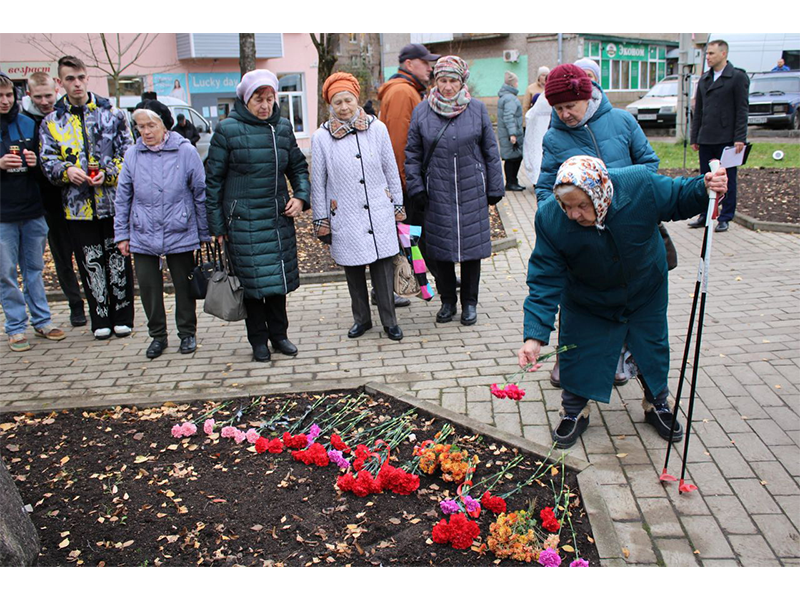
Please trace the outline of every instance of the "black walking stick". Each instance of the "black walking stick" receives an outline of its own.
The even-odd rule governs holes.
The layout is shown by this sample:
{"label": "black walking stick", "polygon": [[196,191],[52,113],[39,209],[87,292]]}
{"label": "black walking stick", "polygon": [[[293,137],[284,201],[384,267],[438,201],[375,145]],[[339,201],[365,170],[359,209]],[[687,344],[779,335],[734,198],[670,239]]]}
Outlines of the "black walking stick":
{"label": "black walking stick", "polygon": [[[700,312],[697,328],[697,338],[695,342],[695,350],[690,389],[683,457],[679,488],[679,493],[689,492],[697,490],[696,485],[684,483],[685,474],[698,371],[707,292],[713,234],[712,220],[716,215],[717,203],[716,192],[709,190],[709,197],[704,234],[690,318],[673,414],[664,467],[659,479],[663,482],[673,482],[678,480],[667,472],[675,428],[687,365],[687,361],[692,338],[693,329],[699,298],[700,302]],[[720,166],[720,162],[716,159],[711,161],[709,165],[712,173],[716,173]]]}

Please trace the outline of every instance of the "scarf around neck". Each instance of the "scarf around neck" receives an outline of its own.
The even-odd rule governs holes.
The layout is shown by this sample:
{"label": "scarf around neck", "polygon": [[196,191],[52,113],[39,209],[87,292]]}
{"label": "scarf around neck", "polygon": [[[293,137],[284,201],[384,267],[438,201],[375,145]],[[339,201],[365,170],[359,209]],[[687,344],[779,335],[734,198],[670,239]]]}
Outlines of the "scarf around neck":
{"label": "scarf around neck", "polygon": [[593,117],[599,108],[602,100],[602,94],[599,89],[593,87],[592,91],[592,95],[589,101],[586,112],[582,120],[571,129],[576,129],[582,127]]}
{"label": "scarf around neck", "polygon": [[432,110],[439,115],[446,118],[454,118],[463,112],[468,107],[471,98],[467,84],[463,84],[461,90],[452,98],[446,98],[439,92],[438,87],[434,87],[430,92],[428,96],[428,101]]}
{"label": "scarf around neck", "polygon": [[328,121],[328,129],[331,135],[336,139],[341,139],[347,135],[354,131],[366,131],[369,127],[372,120],[360,106],[358,111],[351,119],[344,121],[336,117],[332,107],[330,110],[330,117]]}
{"label": "scarf around neck", "polygon": [[171,133],[167,130],[161,142],[155,145],[151,146],[144,144],[145,148],[151,151],[156,152],[160,152],[164,148],[168,141]]}
{"label": "scarf around neck", "polygon": [[[605,165],[600,159],[585,155],[579,155],[569,159],[562,164],[558,171],[554,185],[554,191],[560,185],[573,185],[586,193],[592,202],[596,215],[595,227],[599,230],[605,229],[604,222],[614,194],[614,189]],[[566,212],[559,199],[559,206]]]}

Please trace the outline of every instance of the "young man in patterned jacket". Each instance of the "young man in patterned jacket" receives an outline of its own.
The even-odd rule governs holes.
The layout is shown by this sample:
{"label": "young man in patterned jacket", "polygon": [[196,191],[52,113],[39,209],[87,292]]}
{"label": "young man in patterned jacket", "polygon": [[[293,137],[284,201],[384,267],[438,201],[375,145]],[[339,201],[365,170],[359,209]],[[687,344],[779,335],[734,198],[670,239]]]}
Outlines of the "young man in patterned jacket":
{"label": "young man in patterned jacket", "polygon": [[109,100],[88,92],[89,78],[85,64],[79,58],[64,56],[58,62],[58,84],[66,90],[66,95],[59,100],[54,111],[47,116],[40,127],[42,169],[52,183],[63,187],[62,200],[67,224],[88,303],[92,329],[96,339],[108,339],[112,333],[120,338],[130,335],[134,318],[132,266],[130,257],[124,257],[114,243],[114,201],[117,182],[126,149],[131,145],[132,139],[125,114],[112,106]]}

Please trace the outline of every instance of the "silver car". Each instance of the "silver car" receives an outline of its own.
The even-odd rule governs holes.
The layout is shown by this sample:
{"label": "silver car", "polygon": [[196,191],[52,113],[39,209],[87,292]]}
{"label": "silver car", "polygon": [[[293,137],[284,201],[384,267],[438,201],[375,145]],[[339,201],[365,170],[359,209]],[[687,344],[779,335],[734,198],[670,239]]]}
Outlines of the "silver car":
{"label": "silver car", "polygon": [[[640,99],[626,106],[626,110],[636,117],[642,127],[650,126],[655,127],[675,127],[679,89],[679,75],[671,75],[664,78],[652,88]],[[692,85],[691,96],[693,105],[697,83],[700,77],[693,76],[691,81]]]}

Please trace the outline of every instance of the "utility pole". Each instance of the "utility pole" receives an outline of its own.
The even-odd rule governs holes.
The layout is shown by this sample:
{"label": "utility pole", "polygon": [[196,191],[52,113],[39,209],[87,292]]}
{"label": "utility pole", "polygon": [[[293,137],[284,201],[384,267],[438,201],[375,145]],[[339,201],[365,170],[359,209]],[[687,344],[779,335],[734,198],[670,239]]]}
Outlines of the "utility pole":
{"label": "utility pole", "polygon": [[679,39],[679,51],[678,70],[679,78],[678,99],[676,111],[676,143],[684,143],[684,169],[686,165],[686,156],[688,144],[691,101],[691,80],[694,67],[694,50],[691,33],[681,33]]}

